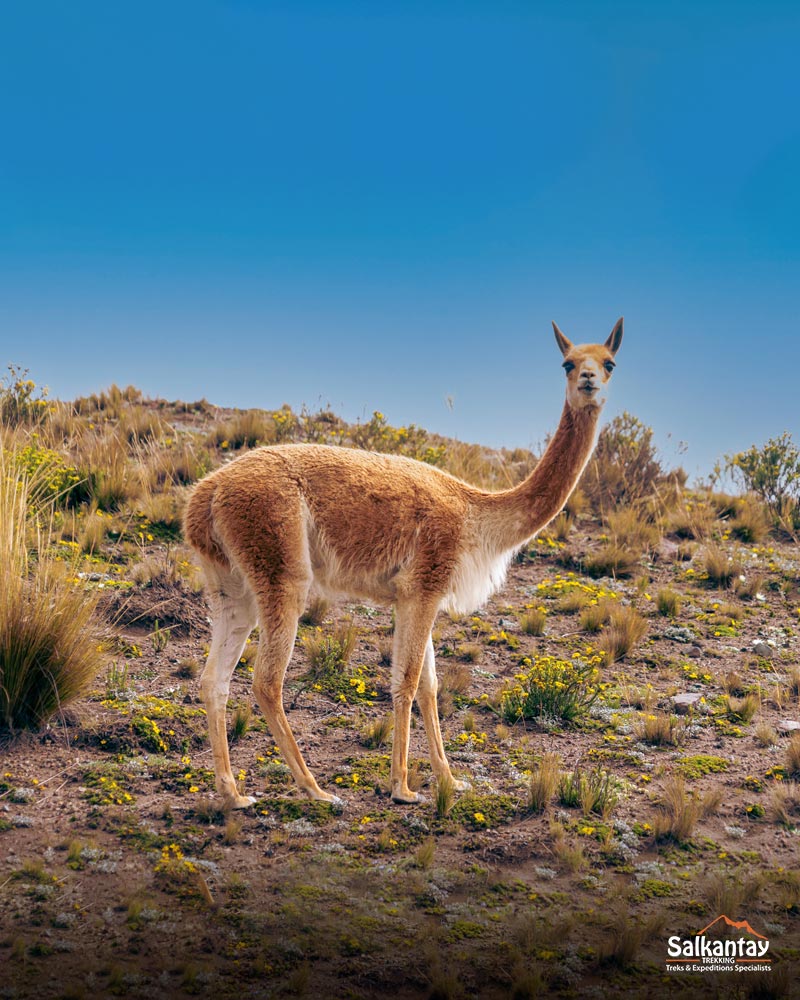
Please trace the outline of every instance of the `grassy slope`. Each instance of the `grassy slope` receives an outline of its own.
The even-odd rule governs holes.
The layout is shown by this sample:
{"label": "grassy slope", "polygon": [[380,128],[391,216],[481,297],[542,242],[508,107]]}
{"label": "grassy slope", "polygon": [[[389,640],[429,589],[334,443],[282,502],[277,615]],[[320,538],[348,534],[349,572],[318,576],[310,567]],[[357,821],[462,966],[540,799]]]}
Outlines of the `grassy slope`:
{"label": "grassy slope", "polygon": [[[438,809],[433,786],[427,804],[400,808],[388,800],[388,750],[365,746],[364,731],[389,710],[386,652],[391,625],[388,611],[354,604],[320,611],[325,636],[348,614],[357,634],[348,666],[303,683],[314,624],[302,627],[288,677],[292,721],[310,765],[325,788],[337,788],[349,803],[341,816],[299,798],[250,699],[251,649],[236,671],[231,694],[241,733],[231,751],[247,790],[261,796],[255,809],[225,817],[215,810],[209,749],[195,682],[209,634],[190,559],[175,531],[179,490],[151,470],[171,467],[188,440],[195,454],[218,413],[163,407],[158,415],[170,425],[124,432],[129,462],[149,471],[130,480],[150,483],[143,496],[131,482],[117,512],[66,514],[61,543],[79,556],[87,585],[101,586],[115,638],[95,694],[42,732],[4,745],[0,795],[0,957],[5,991],[12,996],[189,995],[474,996],[535,996],[546,982],[551,995],[695,993],[698,987],[663,970],[668,935],[696,931],[722,912],[768,935],[780,957],[765,984],[777,996],[795,974],[800,946],[800,894],[791,770],[796,763],[778,723],[799,718],[797,547],[771,538],[749,545],[736,541],[705,499],[683,499],[654,532],[616,524],[617,543],[633,558],[630,578],[617,580],[580,575],[613,530],[588,514],[561,528],[564,540],[542,538],[510,572],[507,587],[474,617],[440,618],[435,636],[443,694],[443,727],[455,769],[473,781],[473,791]],[[603,599],[634,607],[645,621],[644,637],[621,661],[601,669],[602,690],[589,715],[572,727],[552,722],[507,724],[496,712],[500,690],[540,655],[591,662],[601,637],[583,630],[578,604]],[[558,754],[562,770],[612,774],[618,786],[602,814],[551,800],[540,814],[530,811],[528,784],[546,751]],[[99,428],[133,427],[156,408],[137,410],[118,400],[115,412],[87,412],[59,446],[75,464],[98,444]],[[739,562],[733,590],[703,580],[708,542]],[[685,830],[657,804],[668,793],[678,797],[675,812],[706,804]],[[692,714],[673,719],[672,695],[695,692],[704,697]],[[429,784],[422,726],[411,733],[422,788]],[[520,624],[533,607],[546,609],[544,636],[527,635]],[[758,976],[719,983],[726,996],[750,996]],[[666,530],[689,520],[701,540],[684,542]],[[660,614],[675,602],[658,596],[666,589],[680,596],[676,618]],[[476,451],[468,453],[475,469],[497,469]],[[225,459],[224,435],[209,452],[213,462]],[[525,472],[525,456],[516,455],[508,480]],[[771,643],[769,657],[751,652],[755,639]]]}

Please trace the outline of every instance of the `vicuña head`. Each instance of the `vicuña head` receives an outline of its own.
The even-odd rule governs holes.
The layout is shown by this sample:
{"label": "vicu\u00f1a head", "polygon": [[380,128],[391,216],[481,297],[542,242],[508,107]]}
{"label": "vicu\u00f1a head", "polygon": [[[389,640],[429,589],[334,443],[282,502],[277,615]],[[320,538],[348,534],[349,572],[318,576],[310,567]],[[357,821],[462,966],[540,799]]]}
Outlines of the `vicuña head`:
{"label": "vicu\u00f1a head", "polygon": [[285,715],[282,698],[283,679],[293,651],[298,621],[311,593],[364,598],[395,605],[395,623],[391,683],[395,719],[390,791],[395,802],[417,802],[420,797],[408,787],[407,758],[412,700],[417,699],[425,727],[433,772],[438,781],[453,780],[459,790],[469,785],[452,777],[443,744],[437,709],[437,681],[431,632],[438,611],[444,607],[466,612],[479,608],[502,584],[512,555],[561,511],[593,451],[604,394],[622,338],[621,318],[604,345],[574,345],[554,326],[567,374],[567,397],[556,432],[530,477],[512,489],[490,494],[431,466],[403,457],[311,444],[284,445],[255,449],[207,476],[193,491],[186,513],[186,535],[202,562],[213,621],[212,644],[200,684],[208,716],[217,787],[227,807],[244,808],[255,800],[239,792],[232,773],[226,730],[226,709],[230,680],[250,631],[258,622],[261,634],[254,670],[254,692],[273,737],[300,787],[312,798],[331,801],[336,798],[321,789],[307,767]]}
{"label": "vicu\u00f1a head", "polygon": [[614,358],[622,341],[624,320],[620,318],[606,341],[603,345],[573,345],[553,321],[553,327],[557,343],[564,357],[563,367],[567,375],[567,399],[572,408],[579,409],[587,407],[602,407],[605,401],[605,389],[615,366]]}

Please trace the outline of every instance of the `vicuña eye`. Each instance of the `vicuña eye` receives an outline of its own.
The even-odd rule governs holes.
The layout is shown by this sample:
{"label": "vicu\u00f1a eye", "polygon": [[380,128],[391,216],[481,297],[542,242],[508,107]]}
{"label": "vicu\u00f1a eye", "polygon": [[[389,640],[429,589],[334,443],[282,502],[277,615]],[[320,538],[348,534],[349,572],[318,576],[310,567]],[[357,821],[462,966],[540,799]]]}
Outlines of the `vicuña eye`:
{"label": "vicu\u00f1a eye", "polygon": [[612,373],[615,367],[615,363],[609,360],[604,363],[604,368],[609,374]]}
{"label": "vicu\u00f1a eye", "polygon": [[571,373],[575,368],[575,364],[570,361],[565,361],[562,366],[567,374]]}

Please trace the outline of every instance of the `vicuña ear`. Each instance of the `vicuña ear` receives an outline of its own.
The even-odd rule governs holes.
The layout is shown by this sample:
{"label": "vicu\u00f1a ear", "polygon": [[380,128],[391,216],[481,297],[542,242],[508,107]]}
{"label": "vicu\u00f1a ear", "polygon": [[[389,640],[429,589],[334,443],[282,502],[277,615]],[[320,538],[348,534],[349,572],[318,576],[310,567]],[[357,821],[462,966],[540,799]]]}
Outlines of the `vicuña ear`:
{"label": "vicu\u00f1a ear", "polygon": [[620,317],[613,329],[604,346],[614,355],[617,353],[623,338],[623,317]]}
{"label": "vicu\u00f1a ear", "polygon": [[573,346],[571,342],[560,330],[556,323],[553,320],[552,324],[554,331],[556,341],[561,351],[562,355],[566,356]]}

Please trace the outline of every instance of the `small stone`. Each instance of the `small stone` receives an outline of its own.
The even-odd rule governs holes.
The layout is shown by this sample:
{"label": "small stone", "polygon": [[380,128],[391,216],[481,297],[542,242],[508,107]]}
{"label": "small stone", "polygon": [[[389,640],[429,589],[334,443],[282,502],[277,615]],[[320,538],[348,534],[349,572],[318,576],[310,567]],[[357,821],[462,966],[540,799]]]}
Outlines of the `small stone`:
{"label": "small stone", "polygon": [[676,711],[680,714],[685,714],[701,700],[702,694],[698,692],[688,692],[675,695],[671,699]]}
{"label": "small stone", "polygon": [[703,650],[701,646],[697,645],[693,645],[687,652],[687,656],[694,658],[700,658],[703,654]]}
{"label": "small stone", "polygon": [[791,733],[800,730],[800,722],[792,720],[782,720],[777,724],[777,728],[780,732],[787,733]]}
{"label": "small stone", "polygon": [[752,651],[757,655],[769,659],[773,658],[774,652],[771,646],[767,643],[761,640],[757,640],[752,647]]}

